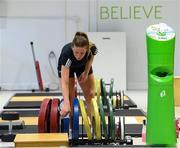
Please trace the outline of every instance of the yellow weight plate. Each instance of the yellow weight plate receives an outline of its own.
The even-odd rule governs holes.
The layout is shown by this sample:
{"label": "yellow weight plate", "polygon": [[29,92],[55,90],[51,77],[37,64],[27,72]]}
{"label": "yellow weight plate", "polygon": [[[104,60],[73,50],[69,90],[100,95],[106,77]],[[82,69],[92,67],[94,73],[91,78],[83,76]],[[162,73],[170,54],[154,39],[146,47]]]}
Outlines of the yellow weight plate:
{"label": "yellow weight plate", "polygon": [[91,112],[91,116],[92,116],[91,118],[92,120],[94,116],[95,125],[94,126],[95,130],[94,128],[96,137],[97,140],[101,140],[101,123],[99,111],[98,106],[96,99],[93,98],[91,102],[92,106],[91,104],[92,107]]}
{"label": "yellow weight plate", "polygon": [[101,88],[100,79],[96,79],[96,86],[97,96],[98,102],[101,94]]}
{"label": "yellow weight plate", "polygon": [[52,99],[55,98],[60,98],[56,96],[25,96],[17,97],[19,96],[15,97],[17,96],[13,97],[12,98],[10,101],[18,101],[16,102],[21,101],[25,102],[28,101],[42,101],[46,98]]}
{"label": "yellow weight plate", "polygon": [[92,140],[91,125],[89,120],[88,119],[87,113],[84,105],[84,101],[81,99],[79,99],[79,104],[82,116],[84,123],[85,129],[87,134],[88,140]]}
{"label": "yellow weight plate", "polygon": [[116,108],[116,96],[113,96],[113,101],[112,99],[113,103],[112,101],[113,105],[113,108]]}
{"label": "yellow weight plate", "polygon": [[[82,125],[83,124],[82,121],[83,120],[81,115],[80,117],[79,115],[79,125]],[[91,122],[89,117],[88,120],[89,124],[91,127]]]}

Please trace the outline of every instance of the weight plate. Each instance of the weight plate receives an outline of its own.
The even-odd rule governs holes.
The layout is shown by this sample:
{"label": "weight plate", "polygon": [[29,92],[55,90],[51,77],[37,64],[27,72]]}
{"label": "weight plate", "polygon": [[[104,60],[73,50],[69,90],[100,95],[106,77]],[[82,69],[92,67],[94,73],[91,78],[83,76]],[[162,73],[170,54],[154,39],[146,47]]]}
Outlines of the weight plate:
{"label": "weight plate", "polygon": [[101,93],[101,86],[100,82],[101,84],[100,79],[96,79],[96,83],[97,95],[97,99],[99,100]]}
{"label": "weight plate", "polygon": [[109,93],[109,97],[110,99],[113,95],[113,90],[114,80],[115,79],[111,78],[110,87]]}
{"label": "weight plate", "polygon": [[52,100],[51,105],[50,120],[50,133],[58,133],[59,131],[59,118],[60,116],[58,108],[59,109],[60,100],[56,98]]}
{"label": "weight plate", "polygon": [[99,112],[97,103],[96,99],[93,98],[91,101],[92,106],[91,113],[91,117],[92,115],[91,120],[94,116],[95,124],[91,126],[94,126],[95,135],[97,140],[101,140],[101,122]]}
{"label": "weight plate", "polygon": [[45,133],[49,132],[49,123],[50,113],[51,103],[51,99],[44,99],[42,103],[41,104],[39,113],[38,118],[38,132],[41,133]]}
{"label": "weight plate", "polygon": [[91,125],[89,120],[88,119],[87,113],[84,105],[84,101],[81,99],[79,99],[79,103],[82,116],[84,123],[85,129],[87,134],[88,140],[92,140]]}
{"label": "weight plate", "polygon": [[106,124],[105,115],[102,102],[102,98],[100,96],[99,103],[99,107],[100,113],[102,124],[104,134],[105,140],[108,140],[108,129]]}
{"label": "weight plate", "polygon": [[73,101],[73,125],[72,129],[73,127],[72,132],[72,139],[74,140],[78,140],[79,136],[79,102],[77,98],[76,97]]}
{"label": "weight plate", "polygon": [[108,107],[109,113],[108,111],[109,115],[109,131],[111,139],[112,140],[116,139],[115,138],[115,119],[113,111],[112,103],[111,99],[108,99]]}

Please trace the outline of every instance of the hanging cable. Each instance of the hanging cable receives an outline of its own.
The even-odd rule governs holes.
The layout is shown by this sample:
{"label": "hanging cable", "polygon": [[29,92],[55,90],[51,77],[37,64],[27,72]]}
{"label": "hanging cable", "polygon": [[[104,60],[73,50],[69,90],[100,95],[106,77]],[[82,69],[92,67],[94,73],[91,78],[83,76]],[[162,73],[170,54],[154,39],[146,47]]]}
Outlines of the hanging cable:
{"label": "hanging cable", "polygon": [[57,62],[57,58],[54,52],[55,51],[51,51],[48,56],[48,59],[50,66],[52,72],[55,77],[58,78],[57,73],[57,71],[56,73],[51,62],[51,60],[55,59],[55,63],[56,69],[58,65]]}
{"label": "hanging cable", "polygon": [[[53,58],[55,61],[55,65],[56,69],[58,65],[56,54],[55,55],[54,51],[50,51],[49,55],[48,56],[48,60],[52,73],[55,78],[59,78],[56,71],[58,70],[54,70],[54,66],[53,66],[52,62]],[[57,88],[53,89],[54,90],[59,90],[59,83],[57,82],[58,83],[53,83],[49,84],[51,85],[55,84],[57,86],[55,87]],[[52,88],[50,89],[52,90]]]}

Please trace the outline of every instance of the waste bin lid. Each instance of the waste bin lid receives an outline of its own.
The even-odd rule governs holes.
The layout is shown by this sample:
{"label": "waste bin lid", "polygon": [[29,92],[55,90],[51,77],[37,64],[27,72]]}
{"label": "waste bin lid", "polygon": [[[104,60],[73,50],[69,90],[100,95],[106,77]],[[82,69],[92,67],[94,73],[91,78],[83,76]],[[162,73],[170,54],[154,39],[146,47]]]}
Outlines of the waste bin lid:
{"label": "waste bin lid", "polygon": [[158,24],[151,25],[147,28],[146,32],[147,36],[149,36],[151,38],[155,40],[161,41],[165,41],[170,40],[175,37],[175,31],[170,27],[164,23],[160,23]]}

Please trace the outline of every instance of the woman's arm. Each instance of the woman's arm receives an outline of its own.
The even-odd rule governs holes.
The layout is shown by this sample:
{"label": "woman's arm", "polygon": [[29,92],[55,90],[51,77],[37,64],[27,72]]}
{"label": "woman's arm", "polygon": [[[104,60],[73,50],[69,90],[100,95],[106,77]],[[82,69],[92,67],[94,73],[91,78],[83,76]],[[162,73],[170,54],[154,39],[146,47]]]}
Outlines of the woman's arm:
{"label": "woman's arm", "polygon": [[80,75],[78,79],[79,83],[82,83],[86,81],[87,79],[90,68],[93,62],[94,56],[92,55],[90,59],[87,61],[84,72]]}
{"label": "woman's arm", "polygon": [[98,51],[95,45],[96,44],[90,43],[89,47],[90,45],[90,54],[89,52],[90,56],[89,54],[90,57],[87,62],[85,68],[84,72],[82,73],[78,79],[79,83],[81,83],[87,80],[88,75],[89,71],[94,59],[94,57],[97,53]]}
{"label": "woman's arm", "polygon": [[90,54],[89,52],[90,56],[89,54],[90,58],[89,60],[88,58],[88,62],[86,64],[85,71],[83,72],[86,72],[84,73],[88,75],[89,71],[94,59],[94,56],[97,54],[98,50],[95,45],[94,43],[90,42],[89,45],[90,50],[89,48],[90,52],[89,50]]}
{"label": "woman's arm", "polygon": [[84,73],[88,75],[89,71],[94,59],[94,55],[91,55],[91,58],[87,61],[84,72],[86,72]]}
{"label": "woman's arm", "polygon": [[62,108],[60,113],[62,117],[66,116],[70,111],[70,107],[69,96],[69,68],[68,68],[63,65],[61,67],[61,80],[62,92],[64,100],[64,106]]}

